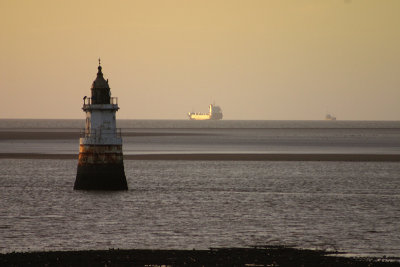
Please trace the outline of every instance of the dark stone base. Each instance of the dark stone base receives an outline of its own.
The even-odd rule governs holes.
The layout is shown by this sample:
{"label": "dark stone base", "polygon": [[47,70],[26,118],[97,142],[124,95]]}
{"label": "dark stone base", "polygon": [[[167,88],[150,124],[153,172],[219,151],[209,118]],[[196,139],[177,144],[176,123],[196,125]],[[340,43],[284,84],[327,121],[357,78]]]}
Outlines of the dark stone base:
{"label": "dark stone base", "polygon": [[74,186],[74,190],[128,190],[128,187],[124,170],[124,166],[122,162],[122,164],[92,164],[78,165],[76,178]]}

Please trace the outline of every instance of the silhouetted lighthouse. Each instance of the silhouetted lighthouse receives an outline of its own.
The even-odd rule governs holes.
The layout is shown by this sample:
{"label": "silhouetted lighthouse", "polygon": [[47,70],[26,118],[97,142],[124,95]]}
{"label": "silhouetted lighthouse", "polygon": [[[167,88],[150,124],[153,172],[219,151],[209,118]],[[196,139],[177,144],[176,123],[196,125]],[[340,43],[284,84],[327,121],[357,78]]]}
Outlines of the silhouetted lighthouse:
{"label": "silhouetted lighthouse", "polygon": [[119,109],[118,104],[118,98],[112,97],[108,81],[104,79],[99,58],[99,63],[97,76],[91,87],[91,98],[84,97],[83,110],[86,114],[86,124],[83,137],[80,138],[80,142],[79,159],[74,189],[79,190],[127,190],[128,188],[124,170],[123,160],[121,132],[116,129],[116,113]]}

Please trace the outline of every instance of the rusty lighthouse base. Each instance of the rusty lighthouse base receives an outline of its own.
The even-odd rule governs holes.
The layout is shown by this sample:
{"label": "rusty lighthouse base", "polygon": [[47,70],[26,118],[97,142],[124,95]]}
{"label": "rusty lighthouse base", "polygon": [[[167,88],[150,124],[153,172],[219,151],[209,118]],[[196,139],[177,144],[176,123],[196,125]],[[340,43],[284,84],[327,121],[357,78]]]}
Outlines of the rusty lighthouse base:
{"label": "rusty lighthouse base", "polygon": [[80,149],[78,165],[76,178],[74,186],[74,190],[128,190],[128,186],[124,170],[122,146],[118,145],[80,145]]}

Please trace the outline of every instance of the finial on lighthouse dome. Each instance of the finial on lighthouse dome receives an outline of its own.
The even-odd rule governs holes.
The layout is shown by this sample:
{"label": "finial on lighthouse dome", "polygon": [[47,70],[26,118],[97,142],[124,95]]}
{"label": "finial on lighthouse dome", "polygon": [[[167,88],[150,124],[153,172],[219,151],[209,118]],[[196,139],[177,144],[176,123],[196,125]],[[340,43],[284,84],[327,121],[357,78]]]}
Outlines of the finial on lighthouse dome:
{"label": "finial on lighthouse dome", "polygon": [[100,58],[98,59],[99,63],[98,70],[100,74],[102,69],[101,64],[101,59]]}

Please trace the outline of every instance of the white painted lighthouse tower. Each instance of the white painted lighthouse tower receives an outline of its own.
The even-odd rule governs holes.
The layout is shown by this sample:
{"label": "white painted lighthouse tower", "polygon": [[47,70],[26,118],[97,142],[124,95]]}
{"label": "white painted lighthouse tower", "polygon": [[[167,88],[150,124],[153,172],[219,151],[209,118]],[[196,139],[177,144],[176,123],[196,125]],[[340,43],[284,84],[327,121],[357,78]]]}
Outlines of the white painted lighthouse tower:
{"label": "white painted lighthouse tower", "polygon": [[84,97],[83,110],[86,114],[86,122],[84,131],[80,141],[79,159],[74,189],[79,190],[127,190],[128,188],[124,170],[121,131],[116,128],[116,113],[119,109],[118,104],[118,99],[115,97],[111,97],[111,93],[108,81],[104,79],[99,58],[99,63],[97,76],[92,85],[91,90],[91,97]]}

